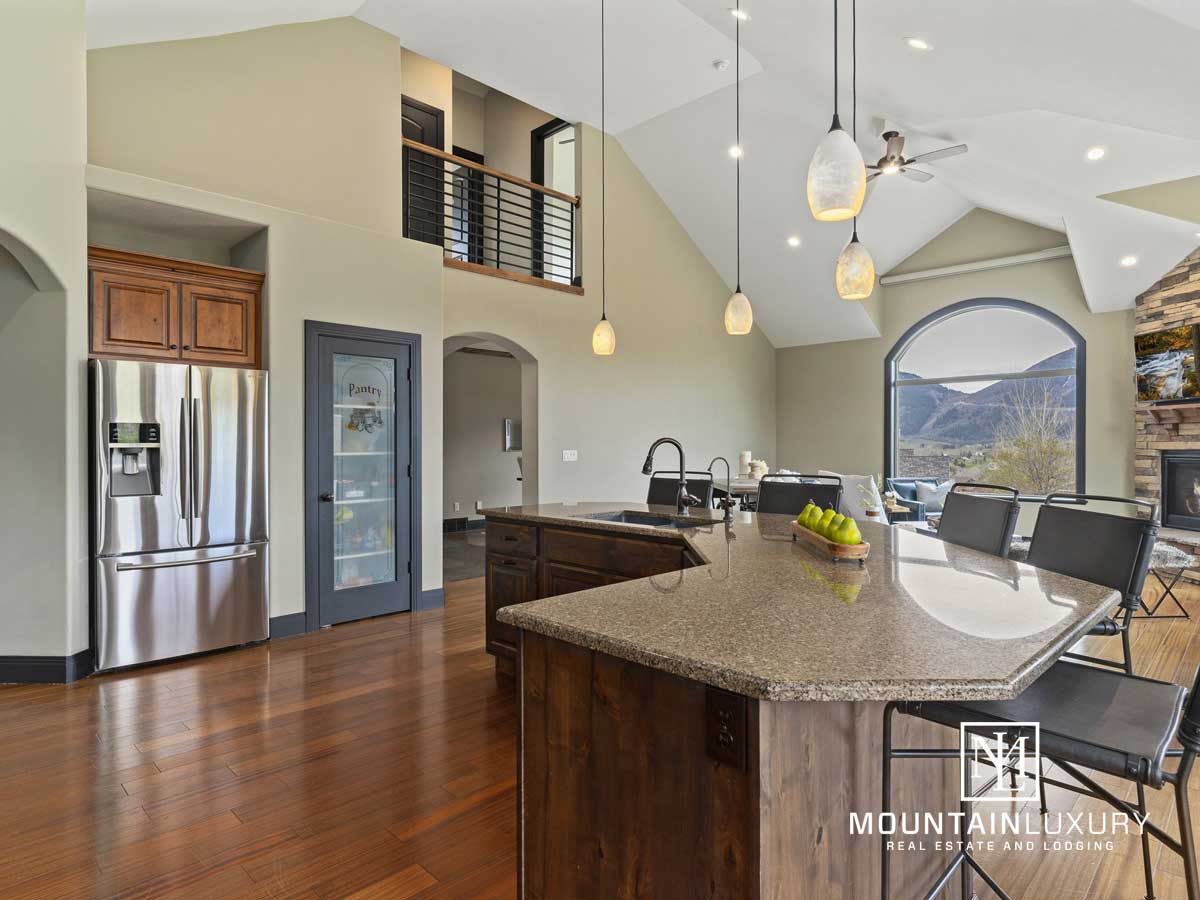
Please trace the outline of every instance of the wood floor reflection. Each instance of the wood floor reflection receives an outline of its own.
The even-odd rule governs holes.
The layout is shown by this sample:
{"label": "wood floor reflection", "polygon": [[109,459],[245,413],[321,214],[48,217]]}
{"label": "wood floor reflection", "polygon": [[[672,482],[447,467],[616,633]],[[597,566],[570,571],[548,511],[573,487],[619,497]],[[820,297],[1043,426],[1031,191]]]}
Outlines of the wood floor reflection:
{"label": "wood floor reflection", "polygon": [[[446,610],[370,620],[253,648],[88,680],[73,686],[0,687],[0,898],[389,898],[511,900],[516,895],[515,707],[512,689],[496,681],[483,646],[483,584],[473,580],[446,584]],[[1126,900],[1142,896],[1139,844],[1130,838],[1113,852],[996,854],[988,861],[1015,898],[1034,900]],[[1200,660],[1200,628],[1189,620],[1138,623],[1134,648],[1140,674],[1189,683]],[[1186,898],[1178,858],[1155,847],[1160,900]],[[1150,792],[1153,811],[1175,828],[1169,792]],[[1054,792],[1055,809],[1089,809],[1096,801]],[[1200,614],[1200,588],[1181,591],[1186,605]]]}

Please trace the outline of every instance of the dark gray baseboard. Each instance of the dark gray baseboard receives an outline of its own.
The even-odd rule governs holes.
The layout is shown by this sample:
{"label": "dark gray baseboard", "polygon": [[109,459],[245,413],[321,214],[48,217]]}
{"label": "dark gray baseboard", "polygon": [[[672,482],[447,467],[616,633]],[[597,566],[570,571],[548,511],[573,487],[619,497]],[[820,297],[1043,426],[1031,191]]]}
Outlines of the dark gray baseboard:
{"label": "dark gray baseboard", "polygon": [[419,599],[418,611],[425,611],[444,608],[445,604],[445,600],[444,589],[437,589],[425,590],[421,592]]}
{"label": "dark gray baseboard", "polygon": [[0,684],[67,684],[86,677],[93,672],[94,664],[92,651],[88,649],[66,657],[40,656],[0,656]]}
{"label": "dark gray baseboard", "polygon": [[303,611],[295,613],[272,617],[269,622],[269,639],[279,639],[304,634],[306,630],[306,615]]}

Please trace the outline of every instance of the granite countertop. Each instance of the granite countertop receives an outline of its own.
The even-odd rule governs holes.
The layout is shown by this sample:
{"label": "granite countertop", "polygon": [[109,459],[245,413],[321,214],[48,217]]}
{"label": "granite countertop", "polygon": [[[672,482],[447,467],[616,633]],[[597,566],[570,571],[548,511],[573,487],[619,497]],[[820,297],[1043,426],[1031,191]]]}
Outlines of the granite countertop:
{"label": "granite countertop", "polygon": [[872,546],[865,567],[827,561],[805,543],[791,541],[791,517],[737,512],[729,529],[712,510],[692,511],[692,528],[648,527],[583,519],[597,513],[634,510],[674,516],[674,509],[622,503],[511,507],[483,511],[490,518],[628,533],[672,535],[687,543],[706,563],[698,567],[502,608],[497,618],[514,626],[755,698],[818,701],[1006,699],[1016,696],[1119,603],[1118,591],[946,543],[908,530],[869,522],[859,523],[864,537]]}

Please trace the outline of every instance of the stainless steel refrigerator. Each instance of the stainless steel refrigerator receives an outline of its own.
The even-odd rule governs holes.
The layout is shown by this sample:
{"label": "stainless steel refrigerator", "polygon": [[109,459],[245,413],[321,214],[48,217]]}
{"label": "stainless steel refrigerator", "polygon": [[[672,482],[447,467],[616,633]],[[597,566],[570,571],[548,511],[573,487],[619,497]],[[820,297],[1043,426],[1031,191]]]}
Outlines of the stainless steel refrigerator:
{"label": "stainless steel refrigerator", "polygon": [[91,361],[92,437],[93,646],[99,671],[267,639],[268,632],[267,372],[250,370],[113,360]]}

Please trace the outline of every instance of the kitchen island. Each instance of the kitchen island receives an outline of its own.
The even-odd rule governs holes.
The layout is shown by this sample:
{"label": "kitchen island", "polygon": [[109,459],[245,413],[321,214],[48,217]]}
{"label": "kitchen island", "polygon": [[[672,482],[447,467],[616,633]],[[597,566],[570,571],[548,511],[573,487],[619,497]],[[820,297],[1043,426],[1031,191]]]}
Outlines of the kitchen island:
{"label": "kitchen island", "polygon": [[[627,504],[519,507],[487,511],[489,526],[598,531],[677,545],[680,569],[497,609],[496,621],[516,630],[520,713],[520,897],[550,900],[741,898],[866,898],[878,896],[879,838],[851,834],[850,814],[880,810],[882,707],[888,699],[1010,699],[1031,683],[1120,600],[1112,590],[955,546],[902,529],[863,522],[863,536],[873,547],[864,568],[831,563],[791,538],[789,517],[740,514],[729,527],[703,510],[700,524],[637,524],[623,511],[673,519],[674,511]],[[957,762],[897,762],[893,786],[896,812],[958,810]],[[932,847],[893,856],[893,897],[921,896],[952,851]],[[905,716],[897,720],[898,746],[957,746],[955,733]]]}

